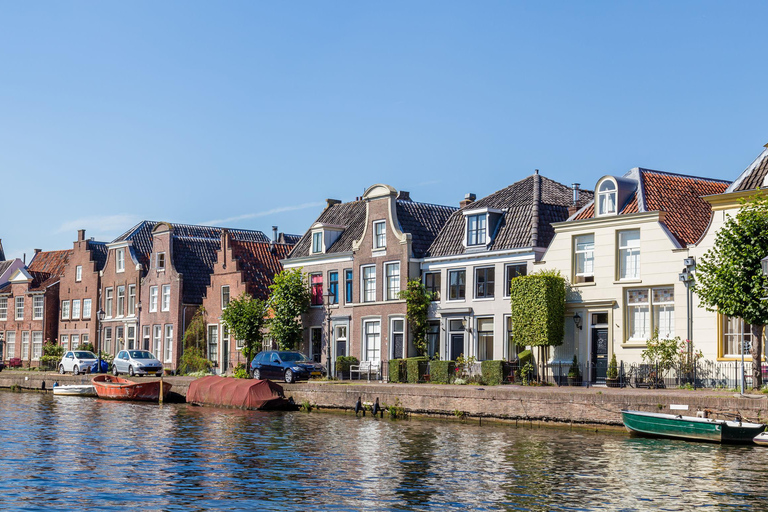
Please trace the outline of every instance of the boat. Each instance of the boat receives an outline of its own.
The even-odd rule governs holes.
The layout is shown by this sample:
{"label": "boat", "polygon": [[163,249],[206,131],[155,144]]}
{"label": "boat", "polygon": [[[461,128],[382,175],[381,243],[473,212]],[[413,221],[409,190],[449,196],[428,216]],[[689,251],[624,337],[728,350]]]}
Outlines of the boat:
{"label": "boat", "polygon": [[[99,398],[117,400],[152,401],[158,401],[160,395],[161,381],[138,382],[106,374],[97,376],[92,379],[92,383]],[[167,395],[172,386],[170,383],[162,383],[163,398]]]}
{"label": "boat", "polygon": [[622,410],[622,421],[629,432],[636,434],[654,437],[665,437],[692,440],[725,443],[753,443],[753,438],[765,430],[766,425],[741,421],[730,421],[718,419],[626,410]]}
{"label": "boat", "polygon": [[768,446],[768,432],[762,432],[753,438],[753,442],[759,445],[764,446]]}
{"label": "boat", "polygon": [[292,401],[286,399],[281,386],[269,380],[249,379],[240,379],[216,376],[207,376],[195,380],[191,382],[186,395],[186,401],[194,405],[200,405],[239,408],[243,409],[260,410],[290,409],[295,407]]}
{"label": "boat", "polygon": [[53,394],[59,396],[71,396],[92,397],[96,397],[97,395],[94,385],[90,384],[86,384],[84,385],[57,385],[53,387]]}

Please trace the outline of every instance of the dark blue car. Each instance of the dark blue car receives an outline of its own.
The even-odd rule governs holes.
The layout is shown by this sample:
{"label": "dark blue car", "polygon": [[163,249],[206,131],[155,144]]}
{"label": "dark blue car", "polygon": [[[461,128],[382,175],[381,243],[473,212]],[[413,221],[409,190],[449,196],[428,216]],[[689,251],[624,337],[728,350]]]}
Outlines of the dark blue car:
{"label": "dark blue car", "polygon": [[250,369],[253,379],[264,379],[283,380],[288,383],[303,379],[308,379],[312,377],[320,377],[325,373],[325,369],[321,364],[314,362],[301,353],[294,351],[263,351],[256,355],[251,363]]}

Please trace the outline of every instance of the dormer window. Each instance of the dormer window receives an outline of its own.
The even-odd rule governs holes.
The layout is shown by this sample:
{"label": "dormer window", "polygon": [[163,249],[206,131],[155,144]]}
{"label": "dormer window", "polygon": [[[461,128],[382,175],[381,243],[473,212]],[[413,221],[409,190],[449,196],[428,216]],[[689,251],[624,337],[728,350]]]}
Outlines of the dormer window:
{"label": "dormer window", "polygon": [[467,245],[469,246],[486,245],[487,233],[487,215],[484,213],[467,216]]}
{"label": "dormer window", "polygon": [[386,225],[384,220],[373,222],[374,230],[374,249],[384,249],[386,246]]}
{"label": "dormer window", "polygon": [[116,271],[119,272],[123,272],[125,269],[125,250],[123,249],[118,249],[116,252]]}
{"label": "dormer window", "polygon": [[607,179],[601,183],[598,189],[598,215],[616,215],[617,191],[616,184],[610,179]]}
{"label": "dormer window", "polygon": [[165,269],[165,264],[166,260],[164,251],[156,255],[156,267],[157,271],[164,271]]}
{"label": "dormer window", "polygon": [[323,253],[323,232],[313,232],[312,235],[312,253]]}

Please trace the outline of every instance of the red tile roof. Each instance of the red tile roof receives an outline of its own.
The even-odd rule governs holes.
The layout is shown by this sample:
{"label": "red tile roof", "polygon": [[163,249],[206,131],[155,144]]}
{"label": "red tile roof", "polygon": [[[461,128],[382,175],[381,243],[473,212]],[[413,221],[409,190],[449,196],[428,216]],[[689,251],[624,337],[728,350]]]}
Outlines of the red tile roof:
{"label": "red tile roof", "polygon": [[27,268],[34,281],[30,285],[30,290],[37,290],[44,289],[59,280],[63,273],[69,258],[73,253],[73,250],[62,250],[60,251],[52,251],[40,252],[35,255]]}
{"label": "red tile roof", "polygon": [[254,298],[266,300],[269,294],[269,287],[272,283],[274,275],[283,270],[280,260],[286,258],[294,245],[287,244],[231,240],[233,255],[238,261],[238,268],[242,273],[243,279],[247,284],[247,290]]}

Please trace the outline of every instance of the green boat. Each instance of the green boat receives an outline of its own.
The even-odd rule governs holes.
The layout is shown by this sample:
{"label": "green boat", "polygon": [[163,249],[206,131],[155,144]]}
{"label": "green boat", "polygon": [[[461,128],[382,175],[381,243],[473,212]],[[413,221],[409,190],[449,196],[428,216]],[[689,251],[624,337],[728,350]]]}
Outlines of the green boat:
{"label": "green boat", "polygon": [[626,410],[621,410],[623,422],[629,432],[646,436],[677,438],[681,439],[725,443],[751,443],[754,437],[765,430],[766,425],[739,421],[729,421],[716,419]]}

